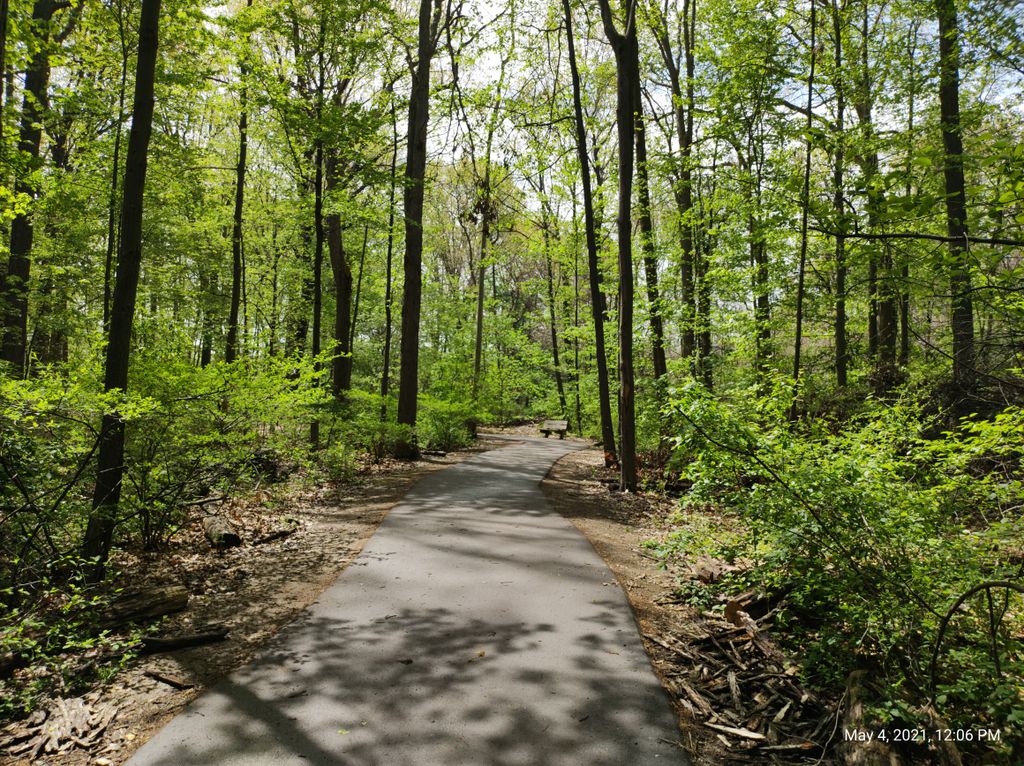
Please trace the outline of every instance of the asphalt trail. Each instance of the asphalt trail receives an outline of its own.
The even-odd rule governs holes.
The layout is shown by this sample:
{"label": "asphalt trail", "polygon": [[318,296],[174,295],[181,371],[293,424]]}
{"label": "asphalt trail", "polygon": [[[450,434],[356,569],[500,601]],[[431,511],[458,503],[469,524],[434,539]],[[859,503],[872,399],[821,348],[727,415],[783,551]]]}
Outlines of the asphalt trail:
{"label": "asphalt trail", "polygon": [[671,742],[678,739],[677,723],[644,651],[627,601],[613,576],[582,535],[548,505],[539,485],[552,463],[578,445],[558,440],[526,439],[480,455],[422,479],[390,513],[353,563],[304,615],[283,629],[259,658],[210,688],[140,749],[128,763],[138,766],[344,764],[364,766],[635,766],[689,762]]}

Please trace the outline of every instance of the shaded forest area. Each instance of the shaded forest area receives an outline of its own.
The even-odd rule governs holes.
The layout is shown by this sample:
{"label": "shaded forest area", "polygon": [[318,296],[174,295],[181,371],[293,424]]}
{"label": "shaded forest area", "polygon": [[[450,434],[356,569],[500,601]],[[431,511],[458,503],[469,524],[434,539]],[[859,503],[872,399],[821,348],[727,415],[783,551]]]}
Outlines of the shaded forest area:
{"label": "shaded forest area", "polygon": [[[864,724],[996,729],[1001,738],[891,746],[918,762],[1015,764],[1024,761],[1024,527],[1022,505],[1024,291],[1024,6],[1012,0],[723,0],[537,2],[294,0],[0,0],[0,204],[3,257],[0,402],[0,716],[13,719],[113,672],[134,650],[100,618],[119,591],[118,551],[159,552],[200,511],[291,472],[308,484],[351,478],[363,462],[467,445],[478,426],[564,417],[573,432],[599,439],[619,490],[678,494],[674,530],[651,545],[668,564],[702,554],[728,564],[719,577],[680,586],[680,597],[705,606],[725,595],[756,593],[808,685],[866,699]],[[97,650],[103,661],[78,664],[68,659]]]}

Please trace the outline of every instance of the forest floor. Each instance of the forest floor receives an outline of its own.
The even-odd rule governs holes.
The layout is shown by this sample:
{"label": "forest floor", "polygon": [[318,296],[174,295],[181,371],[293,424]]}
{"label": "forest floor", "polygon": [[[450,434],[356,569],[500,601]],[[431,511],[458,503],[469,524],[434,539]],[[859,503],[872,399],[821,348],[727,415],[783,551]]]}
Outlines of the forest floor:
{"label": "forest floor", "polygon": [[[59,742],[64,752],[22,752],[17,745],[45,744],[46,727],[31,726],[32,718],[0,730],[0,765],[31,764],[38,766],[100,766],[124,763],[136,749],[214,681],[249,661],[270,637],[312,603],[355,558],[389,511],[420,478],[505,443],[483,437],[469,448],[444,455],[425,456],[420,460],[365,463],[351,481],[311,487],[277,485],[227,501],[219,510],[239,530],[244,545],[222,551],[211,551],[201,528],[202,513],[196,510],[165,551],[153,554],[121,551],[113,562],[131,587],[182,584],[190,591],[188,608],[162,622],[158,633],[169,635],[194,632],[198,626],[217,624],[228,628],[230,641],[139,658],[107,684],[87,692],[65,717],[69,734],[77,714],[91,721],[75,734],[89,744],[83,748],[68,737]],[[284,525],[298,527],[285,538],[258,544]],[[64,711],[50,710],[47,725]],[[14,755],[3,746],[14,737]]]}

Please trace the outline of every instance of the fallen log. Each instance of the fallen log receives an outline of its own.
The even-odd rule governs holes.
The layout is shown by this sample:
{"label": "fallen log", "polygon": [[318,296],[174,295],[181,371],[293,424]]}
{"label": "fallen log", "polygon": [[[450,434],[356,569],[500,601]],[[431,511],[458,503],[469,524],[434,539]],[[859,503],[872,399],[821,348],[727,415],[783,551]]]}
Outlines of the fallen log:
{"label": "fallen log", "polygon": [[112,628],[122,626],[128,623],[152,620],[185,609],[189,599],[188,590],[181,585],[171,585],[135,590],[122,593],[109,606],[100,621],[104,626]]}
{"label": "fallen log", "polygon": [[[939,738],[935,743],[935,761],[938,766],[962,766],[962,759],[956,744],[948,738]],[[932,731],[949,729],[949,725],[934,707],[927,705],[924,710],[928,718],[929,727]]]}
{"label": "fallen log", "polygon": [[293,519],[288,519],[286,525],[279,528],[255,541],[253,545],[258,546],[286,538],[298,531],[300,527],[298,522]]}
{"label": "fallen log", "polygon": [[178,678],[174,676],[168,675],[152,670],[148,670],[144,672],[145,676],[157,681],[165,684],[177,690],[182,691],[192,689],[195,685],[192,683]]}
{"label": "fallen log", "polygon": [[223,626],[211,625],[196,633],[165,637],[145,636],[141,639],[141,654],[147,654],[160,653],[200,646],[225,640],[228,632],[227,628]]}
{"label": "fallen log", "polygon": [[203,525],[204,533],[211,546],[216,549],[222,549],[239,546],[243,543],[235,527],[223,516],[215,515],[210,515],[203,518]]}
{"label": "fallen log", "polygon": [[[843,722],[844,740],[840,746],[840,750],[845,766],[902,766],[903,762],[902,758],[884,743],[873,737],[856,738],[855,733],[868,733],[866,729],[866,706],[869,695],[866,670],[856,670],[849,675],[845,694],[846,708]],[[854,737],[848,741],[845,737],[854,732]]]}

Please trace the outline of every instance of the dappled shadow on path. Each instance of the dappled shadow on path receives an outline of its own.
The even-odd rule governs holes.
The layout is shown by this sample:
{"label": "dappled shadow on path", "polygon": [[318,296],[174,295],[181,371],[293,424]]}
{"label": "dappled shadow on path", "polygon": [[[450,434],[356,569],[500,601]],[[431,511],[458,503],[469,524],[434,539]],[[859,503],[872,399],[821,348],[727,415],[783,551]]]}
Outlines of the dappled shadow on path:
{"label": "dappled shadow on path", "polygon": [[[562,651],[562,668],[546,660],[533,665],[508,660],[546,641],[558,642],[557,629],[551,624],[462,620],[446,609],[405,610],[367,625],[329,619],[308,619],[291,626],[267,655],[210,690],[188,713],[171,724],[184,725],[176,741],[147,763],[174,765],[238,763],[385,764],[643,764],[658,748],[637,741],[656,696],[633,680],[608,674],[601,657],[618,654],[623,648],[597,631],[587,632]],[[595,604],[592,619],[598,626],[616,622],[606,605]],[[672,763],[665,755],[658,762]]]}
{"label": "dappled shadow on path", "polygon": [[421,481],[388,518],[357,560],[311,611],[282,631],[261,658],[214,687],[137,754],[134,764],[360,764],[385,766],[550,764],[556,766],[686,763],[684,756],[665,740],[675,740],[675,722],[638,639],[631,612],[611,576],[584,539],[546,504],[537,483],[561,448],[493,452]]}

